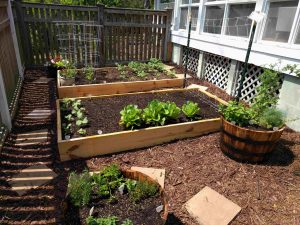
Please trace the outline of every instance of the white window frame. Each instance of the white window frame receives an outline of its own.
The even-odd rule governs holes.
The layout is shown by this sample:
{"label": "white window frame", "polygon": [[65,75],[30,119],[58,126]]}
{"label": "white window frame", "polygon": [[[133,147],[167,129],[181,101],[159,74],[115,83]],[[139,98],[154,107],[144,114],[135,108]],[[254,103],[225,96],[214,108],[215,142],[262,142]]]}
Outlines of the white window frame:
{"label": "white window frame", "polygon": [[[203,12],[201,20],[200,34],[201,35],[211,36],[220,38],[220,37],[239,41],[243,41],[248,40],[249,37],[244,37],[229,35],[226,34],[226,26],[227,20],[229,13],[229,6],[235,4],[257,4],[257,1],[259,0],[228,0],[220,1],[208,2],[205,0],[203,6]],[[216,6],[219,5],[224,5],[223,23],[222,24],[221,34],[215,34],[202,31],[204,30],[204,25],[206,13],[206,6]]]}
{"label": "white window frame", "polygon": [[[198,7],[198,14],[197,21],[196,30],[191,30],[191,33],[199,33],[200,23],[199,25],[199,20],[201,13],[201,8],[202,10],[201,4],[202,6],[202,0],[201,0],[197,3],[192,3],[192,0],[189,0],[189,3],[187,4],[182,4],[182,0],[178,0],[180,1],[179,10],[179,17],[181,14],[181,9],[184,8],[188,8],[188,16],[190,12],[191,14],[191,8],[194,7]],[[188,22],[186,29],[181,29],[180,27],[180,23],[181,17],[178,22],[179,22],[178,27],[178,31],[185,32],[189,31],[188,30]]]}
{"label": "white window frame", "polygon": [[300,0],[298,3],[297,9],[295,15],[290,34],[288,41],[289,42],[279,42],[273,41],[263,40],[263,36],[265,28],[266,28],[267,16],[269,11],[270,3],[273,2],[280,2],[289,1],[287,0],[265,0],[265,6],[263,10],[266,15],[266,17],[264,19],[260,29],[257,43],[265,45],[270,45],[287,48],[300,49],[300,44],[296,44],[295,41],[296,41],[297,33],[300,28]]}

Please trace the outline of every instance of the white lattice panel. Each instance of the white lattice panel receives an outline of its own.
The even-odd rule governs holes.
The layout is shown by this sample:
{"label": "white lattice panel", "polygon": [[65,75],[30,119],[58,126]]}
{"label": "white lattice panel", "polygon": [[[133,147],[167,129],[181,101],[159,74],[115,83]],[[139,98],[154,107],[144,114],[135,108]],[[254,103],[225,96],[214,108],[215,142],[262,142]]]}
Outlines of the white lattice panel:
{"label": "white lattice panel", "polygon": [[[196,74],[197,74],[198,70],[198,66],[199,58],[200,51],[195,49],[191,49],[191,47],[189,53],[188,70],[190,71]],[[186,64],[187,48],[184,48],[183,51],[183,58],[182,60],[184,66]]]}
{"label": "white lattice panel", "polygon": [[224,57],[208,53],[204,53],[204,78],[210,82],[221,88],[221,89],[226,90],[228,82],[229,73],[231,64],[231,59]]}
{"label": "white lattice panel", "polygon": [[[241,100],[251,104],[254,98],[257,93],[257,89],[260,85],[259,76],[264,72],[263,68],[256,66],[252,64],[249,64],[247,70],[244,83],[243,82],[243,87],[241,93]],[[236,96],[238,91],[239,85],[241,79],[241,75],[243,68],[244,63],[240,63],[240,65],[238,71],[238,77],[235,90],[234,96]],[[277,94],[279,95],[279,90],[281,89],[277,90]],[[283,77],[282,76],[281,83],[282,84]]]}

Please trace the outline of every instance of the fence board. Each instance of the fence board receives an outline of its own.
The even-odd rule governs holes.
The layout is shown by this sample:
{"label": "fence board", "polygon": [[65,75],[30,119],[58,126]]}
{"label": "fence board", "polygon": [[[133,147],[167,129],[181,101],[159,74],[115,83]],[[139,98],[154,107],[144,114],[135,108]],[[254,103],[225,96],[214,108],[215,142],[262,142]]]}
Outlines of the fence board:
{"label": "fence board", "polygon": [[[59,52],[59,46],[58,35],[60,31],[66,33],[69,29],[65,26],[61,26],[59,31],[56,25],[54,24],[58,21],[74,22],[79,21],[88,21],[104,27],[101,30],[102,43],[98,47],[95,42],[88,43],[88,48],[99,48],[99,52],[101,56],[99,66],[106,65],[112,65],[116,63],[123,63],[135,60],[146,61],[154,57],[165,59],[166,50],[166,46],[170,40],[166,40],[171,19],[167,19],[170,15],[167,11],[114,8],[106,8],[103,6],[92,7],[94,6],[70,6],[53,4],[27,3],[15,2],[14,6],[20,10],[15,10],[17,14],[19,30],[25,34],[22,41],[27,66],[39,66],[44,64],[52,56]],[[70,60],[83,61],[84,53],[84,49],[76,45],[76,58],[74,59],[70,56]],[[88,58],[97,57],[89,54]],[[80,29],[79,25],[76,29]]]}

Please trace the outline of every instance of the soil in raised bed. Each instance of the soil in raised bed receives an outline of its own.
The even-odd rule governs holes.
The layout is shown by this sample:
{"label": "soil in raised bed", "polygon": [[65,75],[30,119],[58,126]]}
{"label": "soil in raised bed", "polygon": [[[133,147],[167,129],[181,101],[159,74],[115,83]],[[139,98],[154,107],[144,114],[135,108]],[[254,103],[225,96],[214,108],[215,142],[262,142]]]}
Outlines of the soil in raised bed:
{"label": "soil in raised bed", "polygon": [[[138,105],[138,107],[142,109],[146,107],[151,100],[157,99],[163,101],[170,101],[175,102],[177,106],[181,108],[183,104],[189,101],[197,102],[200,107],[200,119],[208,119],[220,117],[217,111],[210,98],[196,90],[191,90],[189,91],[163,92],[159,93],[135,94],[131,95],[117,96],[102,98],[98,98],[82,99],[82,106],[86,109],[86,113],[89,123],[86,128],[87,136],[95,135],[99,134],[98,131],[102,131],[103,134],[123,131],[124,129],[119,123],[121,117],[120,112],[126,105],[131,104]],[[176,121],[171,122],[174,123],[179,123],[188,122],[185,116],[181,113],[179,119]],[[65,115],[62,112],[62,122]],[[75,135],[71,138],[75,138],[77,134],[73,134]]]}
{"label": "soil in raised bed", "polygon": [[141,225],[159,225],[163,224],[163,219],[161,218],[161,214],[156,212],[157,207],[163,204],[162,199],[158,196],[156,196],[145,199],[138,203],[133,203],[128,194],[121,195],[118,191],[115,195],[117,201],[114,203],[108,203],[108,199],[101,199],[95,195],[92,198],[88,206],[80,207],[81,208],[76,207],[69,203],[66,213],[66,225],[79,225],[86,224],[86,219],[89,215],[90,210],[93,206],[94,208],[92,216],[96,218],[114,216],[118,217],[119,221],[123,221],[129,218],[134,224]]}
{"label": "soil in raised bed", "polygon": [[128,69],[128,73],[125,78],[120,77],[120,73],[117,68],[113,67],[108,67],[106,68],[96,69],[95,74],[95,81],[91,82],[85,78],[83,73],[82,71],[78,72],[75,78],[75,85],[96,84],[106,83],[123,82],[136,81],[157,80],[166,79],[170,79],[175,78],[165,73],[157,73],[160,75],[158,75],[154,73],[147,73],[147,76],[143,78],[136,76],[136,75],[132,70]]}

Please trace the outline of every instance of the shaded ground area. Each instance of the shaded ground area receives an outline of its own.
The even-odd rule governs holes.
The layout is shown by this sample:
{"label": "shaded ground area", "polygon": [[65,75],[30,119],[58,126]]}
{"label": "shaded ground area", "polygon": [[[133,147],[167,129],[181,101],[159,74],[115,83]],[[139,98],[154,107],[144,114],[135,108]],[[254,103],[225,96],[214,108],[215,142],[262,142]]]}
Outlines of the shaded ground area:
{"label": "shaded ground area", "polygon": [[[87,167],[92,170],[97,170],[108,164],[116,163],[124,167],[138,166],[164,168],[166,169],[166,182],[165,187],[170,203],[169,225],[185,224],[194,225],[195,223],[189,216],[183,206],[185,202],[207,185],[230,199],[242,207],[241,213],[232,224],[300,224],[300,158],[300,133],[285,131],[275,150],[268,161],[261,165],[237,163],[222,154],[219,147],[219,134],[217,133],[187,140],[176,141],[172,143],[120,154],[62,163],[58,162],[55,129],[55,114],[48,119],[32,118],[28,117],[28,113],[35,109],[54,110],[55,86],[55,81],[45,84],[32,84],[35,80],[42,76],[47,76],[43,71],[28,71],[26,75],[20,103],[20,108],[14,124],[14,128],[7,140],[1,154],[0,171],[0,224],[63,224],[62,209],[61,204],[66,193],[67,177],[71,170],[81,171]],[[21,197],[9,187],[8,180],[22,169],[43,162],[57,173],[59,176],[46,185],[30,191]],[[35,130],[48,129],[47,142],[23,146],[19,146],[16,141],[18,134]]]}

